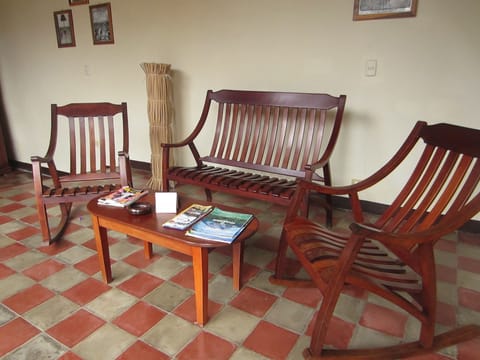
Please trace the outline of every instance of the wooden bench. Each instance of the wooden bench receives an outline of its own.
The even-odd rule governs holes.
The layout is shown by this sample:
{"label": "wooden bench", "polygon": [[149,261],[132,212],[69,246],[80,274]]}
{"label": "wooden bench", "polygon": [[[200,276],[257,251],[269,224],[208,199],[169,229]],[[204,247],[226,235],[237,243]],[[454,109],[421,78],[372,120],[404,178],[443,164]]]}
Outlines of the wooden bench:
{"label": "wooden bench", "polygon": [[[229,90],[212,91],[208,90],[200,120],[190,135],[181,142],[169,144],[162,144],[162,191],[169,191],[169,181],[204,187],[208,201],[212,201],[212,191],[223,192],[282,205],[290,204],[298,178],[322,182],[327,185],[332,185],[329,161],[335,146],[340,129],[346,100],[345,94],[337,97],[325,94]],[[171,163],[171,149],[188,147],[197,165],[189,166],[178,166]],[[209,155],[201,156],[196,145],[199,141],[199,135],[204,127],[206,132],[212,134],[211,139],[212,146]],[[331,198],[327,198],[327,224],[331,224]],[[215,121],[216,125],[209,131],[207,120]],[[308,203],[305,201],[305,211],[308,212]]]}

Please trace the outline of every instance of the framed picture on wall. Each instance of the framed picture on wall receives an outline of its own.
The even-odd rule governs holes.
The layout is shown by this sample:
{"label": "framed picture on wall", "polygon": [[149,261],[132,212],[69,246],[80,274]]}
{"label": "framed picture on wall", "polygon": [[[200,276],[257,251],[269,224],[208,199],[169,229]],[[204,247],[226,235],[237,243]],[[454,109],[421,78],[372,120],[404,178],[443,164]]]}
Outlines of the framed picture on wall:
{"label": "framed picture on wall", "polygon": [[353,20],[363,20],[389,18],[410,17],[416,16],[417,0],[354,0],[354,5]]}
{"label": "framed picture on wall", "polygon": [[59,48],[66,47],[75,47],[75,38],[73,21],[72,12],[71,10],[62,10],[54,12],[54,20],[57,39],[57,43]]}
{"label": "framed picture on wall", "polygon": [[69,0],[69,4],[70,6],[77,5],[88,4],[89,2],[89,0]]}
{"label": "framed picture on wall", "polygon": [[89,7],[93,41],[93,44],[97,45],[104,44],[114,44],[114,37],[112,20],[111,9],[110,3],[103,3],[105,4],[92,5]]}

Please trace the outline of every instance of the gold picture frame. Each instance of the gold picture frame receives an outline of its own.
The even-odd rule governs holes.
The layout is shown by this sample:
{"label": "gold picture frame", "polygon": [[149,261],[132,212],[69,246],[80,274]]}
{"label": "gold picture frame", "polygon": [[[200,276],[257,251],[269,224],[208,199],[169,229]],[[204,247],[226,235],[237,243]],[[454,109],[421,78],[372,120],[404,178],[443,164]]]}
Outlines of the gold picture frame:
{"label": "gold picture frame", "polygon": [[412,17],[416,16],[417,6],[418,0],[354,0],[353,20],[363,20],[380,19],[391,18]]}
{"label": "gold picture frame", "polygon": [[61,10],[53,13],[55,26],[57,40],[57,44],[59,48],[68,47],[76,47],[73,19],[72,12],[71,10]]}
{"label": "gold picture frame", "polygon": [[113,28],[111,7],[110,3],[102,3],[104,4],[93,5],[89,6],[92,33],[93,43],[94,45],[109,44],[114,44],[114,35]]}

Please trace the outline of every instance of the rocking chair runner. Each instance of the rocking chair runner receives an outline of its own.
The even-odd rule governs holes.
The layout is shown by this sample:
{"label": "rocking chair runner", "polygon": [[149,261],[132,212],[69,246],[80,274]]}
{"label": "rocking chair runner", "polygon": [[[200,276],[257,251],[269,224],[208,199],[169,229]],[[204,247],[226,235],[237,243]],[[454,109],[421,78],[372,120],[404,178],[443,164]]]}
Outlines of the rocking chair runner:
{"label": "rocking chair runner", "polygon": [[[49,145],[46,155],[42,157],[36,156],[31,156],[34,187],[38,214],[43,240],[49,243],[55,242],[62,236],[69,219],[72,202],[85,202],[104,193],[108,193],[119,188],[124,185],[132,185],[132,177],[128,154],[128,125],[127,104],[95,103],[75,103],[63,106],[51,105],[51,133]],[[65,133],[61,138],[69,138],[69,149],[58,149],[65,153],[69,152],[70,168],[69,173],[59,171],[55,165],[54,156],[59,136],[59,129],[65,129]],[[57,226],[52,230],[49,223],[48,212],[52,205],[60,205],[61,217]],[[52,185],[47,187],[47,180],[42,171],[41,164],[47,164]]]}
{"label": "rocking chair runner", "polygon": [[[311,278],[310,284],[318,287],[324,295],[315,323],[310,345],[303,354],[307,358],[347,357],[352,358],[399,358],[437,350],[480,335],[480,325],[464,326],[435,337],[434,330],[437,298],[434,251],[434,243],[444,235],[455,231],[480,211],[480,130],[445,124],[428,125],[424,122],[418,122],[400,149],[387,164],[368,178],[351,186],[339,187],[327,187],[305,181],[300,182],[294,201],[287,214],[281,236],[275,274],[271,279],[273,283],[288,285],[301,285],[299,280],[289,278],[286,269],[287,247],[291,248]],[[349,350],[323,350],[328,327],[341,292],[346,283],[369,291],[400,307],[419,320],[421,324],[420,341],[379,349]],[[365,223],[358,193],[376,184],[399,166],[416,145],[420,147],[423,140],[424,149],[407,183],[384,213],[373,224]],[[323,227],[298,214],[306,194],[315,192],[333,195],[349,195],[355,221],[350,227],[350,234],[338,233]]]}

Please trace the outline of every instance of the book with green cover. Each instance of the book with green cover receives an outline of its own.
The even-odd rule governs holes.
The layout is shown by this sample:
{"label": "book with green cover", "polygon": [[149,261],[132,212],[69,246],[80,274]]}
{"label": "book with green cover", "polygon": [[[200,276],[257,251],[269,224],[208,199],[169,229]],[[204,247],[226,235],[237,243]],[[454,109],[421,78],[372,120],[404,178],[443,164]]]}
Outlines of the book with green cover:
{"label": "book with green cover", "polygon": [[223,210],[215,207],[211,212],[193,225],[186,233],[186,235],[203,239],[232,243],[250,222],[253,218],[252,214],[228,211]]}
{"label": "book with green cover", "polygon": [[192,204],[184,210],[162,225],[165,227],[180,230],[184,230],[209,213],[213,208],[213,206],[209,205]]}

